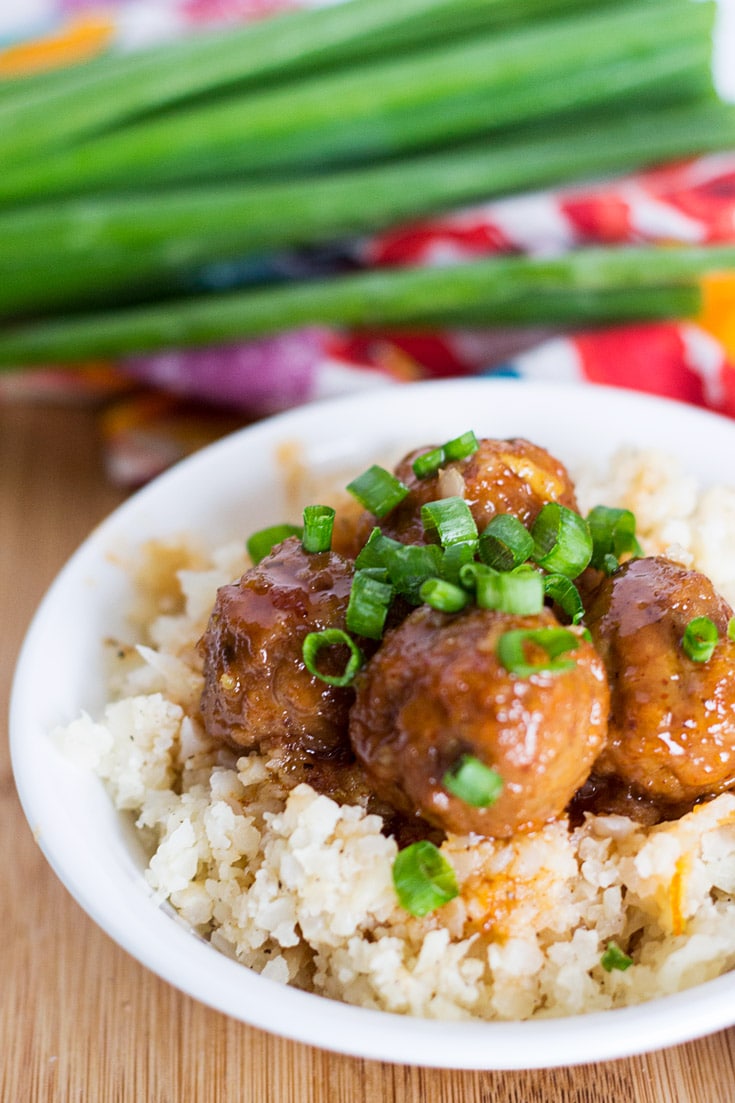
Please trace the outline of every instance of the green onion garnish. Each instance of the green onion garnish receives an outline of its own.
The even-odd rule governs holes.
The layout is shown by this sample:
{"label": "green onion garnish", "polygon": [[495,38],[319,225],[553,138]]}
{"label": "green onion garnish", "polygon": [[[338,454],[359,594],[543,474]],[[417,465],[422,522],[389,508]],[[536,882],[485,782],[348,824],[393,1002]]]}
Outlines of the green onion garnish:
{"label": "green onion garnish", "polygon": [[587,522],[576,512],[556,502],[551,502],[543,506],[532,527],[531,531],[534,541],[533,559],[548,571],[565,575],[575,579],[588,565],[592,556],[593,542]]}
{"label": "green onion garnish", "polygon": [[714,622],[707,616],[701,616],[693,619],[688,623],[681,641],[681,646],[688,658],[696,662],[707,662],[712,656],[718,640],[718,629]]}
{"label": "green onion garnish", "polygon": [[600,961],[601,966],[608,972],[612,972],[613,970],[626,971],[633,963],[633,959],[622,951],[618,945],[613,941],[608,941],[606,950],[602,955]]}
{"label": "green onion garnish", "polygon": [[534,548],[534,540],[530,533],[518,518],[510,514],[498,514],[490,522],[480,536],[479,551],[481,559],[489,566],[501,571],[511,570],[523,563],[530,557]]}
{"label": "green onion garnish", "polygon": [[552,601],[556,603],[575,625],[579,623],[583,617],[585,612],[581,596],[575,584],[567,576],[560,574],[548,574],[543,579],[544,592]]}
{"label": "green onion garnish", "polygon": [[474,432],[470,430],[446,442],[443,446],[447,462],[457,461],[468,457],[476,452],[479,447],[479,443]]}
{"label": "green onion garnish", "polygon": [[321,505],[311,505],[306,507],[303,512],[303,524],[302,547],[308,553],[315,553],[330,551],[335,515],[335,511],[332,507]]}
{"label": "green onion garnish", "polygon": [[478,538],[477,527],[469,507],[463,498],[454,496],[426,503],[421,509],[421,518],[426,532],[437,535],[440,543],[444,548],[457,544],[467,544],[474,548],[477,546]]}
{"label": "green onion garnish", "polygon": [[416,477],[420,479],[425,478],[435,473],[445,463],[446,459],[445,451],[443,447],[437,447],[418,456],[414,461],[412,465],[412,469]]}
{"label": "green onion garnish", "polygon": [[348,484],[346,489],[370,512],[380,518],[384,517],[404,499],[409,492],[408,488],[394,475],[378,465],[373,465]]}
{"label": "green onion garnish", "polygon": [[[305,665],[310,674],[333,686],[342,687],[350,684],[363,663],[363,657],[361,651],[348,634],[341,629],[330,628],[309,633],[305,638],[302,647],[302,654]],[[317,658],[324,649],[345,648],[349,649],[349,658],[341,675],[332,675],[322,672],[317,665]]]}
{"label": "green onion garnish", "polygon": [[393,595],[393,587],[387,580],[388,575],[386,569],[374,568],[355,571],[353,579],[346,614],[346,624],[349,631],[364,637],[377,640],[381,639]]}
{"label": "green onion garnish", "polygon": [[727,636],[730,641],[735,641],[735,616],[732,616],[728,622],[727,629]]}
{"label": "green onion garnish", "polygon": [[473,807],[489,807],[497,801],[503,789],[503,780],[496,770],[488,766],[472,755],[465,754],[444,774],[443,781],[444,789]]}
{"label": "green onion garnish", "polygon": [[448,581],[438,578],[429,578],[420,587],[419,596],[422,601],[438,611],[446,613],[453,613],[458,612],[465,608],[470,601],[470,597],[465,589]]}
{"label": "green onion garnish", "polygon": [[395,590],[415,604],[420,604],[420,588],[427,579],[441,576],[442,552],[437,545],[404,545],[400,544],[396,547],[385,549],[383,561]]}
{"label": "green onion garnish", "polygon": [[271,552],[274,547],[289,537],[302,535],[302,528],[291,524],[284,523],[267,527],[252,534],[246,542],[246,549],[252,561],[256,565]]}
{"label": "green onion garnish", "polygon": [[423,917],[456,897],[459,891],[454,870],[445,857],[430,840],[420,840],[408,846],[399,852],[394,861],[392,870],[394,886],[401,906],[415,917]]}
{"label": "green onion garnish", "polygon": [[403,547],[400,542],[384,535],[380,527],[374,527],[369,537],[359,553],[355,561],[355,569],[381,568],[385,566],[385,555],[388,550]]}
{"label": "green onion garnish", "polygon": [[472,563],[460,570],[460,581],[470,589],[474,585],[476,602],[479,608],[499,611],[520,616],[539,614],[544,605],[544,585],[540,573],[531,568],[523,566],[511,572],[498,572],[483,564]]}
{"label": "green onion garnish", "polygon": [[619,566],[621,556],[625,554],[636,556],[642,555],[642,550],[636,536],[636,518],[630,510],[608,507],[600,505],[593,508],[586,518],[593,541],[593,550],[591,560],[592,565],[610,575]]}
{"label": "green onion garnish", "polygon": [[[579,647],[579,637],[564,627],[549,626],[536,629],[512,629],[503,634],[498,641],[497,652],[499,660],[508,672],[525,679],[536,673],[558,673],[571,668],[575,665],[574,660],[558,657]],[[528,661],[525,648],[527,644],[537,645],[546,653],[547,659],[534,663]]]}
{"label": "green onion garnish", "polygon": [[441,566],[441,578],[456,585],[461,585],[460,574],[461,570],[464,566],[473,562],[475,549],[473,545],[462,543],[449,546],[443,550]]}
{"label": "green onion garnish", "polygon": [[437,447],[432,449],[420,455],[414,461],[412,467],[415,476],[420,479],[433,474],[446,463],[463,459],[477,451],[479,446],[476,436],[471,430]]}

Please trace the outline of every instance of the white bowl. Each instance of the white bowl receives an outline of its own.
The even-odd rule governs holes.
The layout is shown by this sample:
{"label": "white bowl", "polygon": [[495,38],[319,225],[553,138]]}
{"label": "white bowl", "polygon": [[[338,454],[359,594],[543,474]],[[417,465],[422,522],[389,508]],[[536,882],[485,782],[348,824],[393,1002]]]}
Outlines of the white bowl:
{"label": "white bowl", "polygon": [[307,406],[250,427],[196,454],[139,492],[96,529],[60,573],[37,612],[20,655],[11,702],[11,748],[17,786],[29,823],[51,866],[78,902],[112,938],[152,971],[195,998],[235,1018],[283,1036],[339,1052],[400,1063],[451,1068],[504,1069],[557,1066],[610,1059],[672,1045],[735,1023],[735,972],[680,994],[627,1009],[557,1020],[520,1023],[436,1022],[360,1009],[284,987],[223,956],[154,903],[143,875],[144,859],[123,819],[116,813],[99,780],[63,758],[48,733],[85,710],[94,714],[105,700],[101,640],[121,629],[129,596],[129,581],[117,564],[121,551],[152,537],[194,532],[213,544],[294,515],[295,503],[277,455],[280,446],[296,445],[309,468],[327,479],[355,474],[376,459],[396,458],[411,446],[459,434],[469,428],[488,436],[524,436],[546,447],[577,470],[586,457],[602,463],[622,444],[647,445],[680,457],[688,470],[706,482],[727,480],[735,450],[735,425],[724,419],[685,405],[601,387],[497,380],[476,380],[382,388],[366,394]]}

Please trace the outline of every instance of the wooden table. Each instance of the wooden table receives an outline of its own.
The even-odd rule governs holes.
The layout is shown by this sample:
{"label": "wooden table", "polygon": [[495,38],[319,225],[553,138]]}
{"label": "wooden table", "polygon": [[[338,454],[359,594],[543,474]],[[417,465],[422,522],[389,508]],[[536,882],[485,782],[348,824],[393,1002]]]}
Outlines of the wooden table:
{"label": "wooden table", "polygon": [[[152,975],[115,945],[89,920],[58,882],[36,846],[19,807],[11,777],[7,739],[3,737],[0,797],[4,882],[1,897],[0,1103],[235,1103],[493,1103],[498,1100],[513,1103],[730,1103],[735,1097],[735,1030],[646,1057],[572,1069],[511,1073],[433,1071],[340,1057],[266,1035],[195,1003]],[[4,730],[12,671],[18,647],[35,605],[66,557],[96,523],[124,497],[108,484],[101,468],[94,417],[90,411],[0,406],[0,693]]]}

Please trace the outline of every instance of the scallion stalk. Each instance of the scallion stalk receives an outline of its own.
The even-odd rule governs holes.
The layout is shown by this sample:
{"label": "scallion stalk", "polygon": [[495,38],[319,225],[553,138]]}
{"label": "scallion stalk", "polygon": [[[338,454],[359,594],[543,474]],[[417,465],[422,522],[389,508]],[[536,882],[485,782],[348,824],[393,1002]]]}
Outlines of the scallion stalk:
{"label": "scallion stalk", "polygon": [[[252,92],[133,123],[121,129],[7,169],[0,180],[0,201],[79,193],[113,185],[143,188],[168,181],[197,180],[237,173],[371,160],[432,146],[451,135],[454,141],[604,103],[621,103],[626,95],[639,99],[653,84],[680,95],[699,43],[710,49],[713,4],[649,1],[648,5],[628,4],[507,32],[479,34],[432,48],[305,79],[296,86]],[[663,81],[656,66],[668,57]],[[701,55],[695,68],[701,94]]]}
{"label": "scallion stalk", "polygon": [[287,79],[339,65],[348,65],[378,50],[385,52],[460,35],[482,27],[499,27],[585,7],[583,0],[404,0],[357,0],[300,11],[293,11],[242,26],[197,33],[160,46],[96,59],[56,72],[6,82],[0,102],[0,157],[4,164],[116,127],[127,120],[173,105],[179,107],[205,94],[212,95],[230,87]]}
{"label": "scallion stalk", "polygon": [[701,274],[735,268],[735,246],[677,247],[664,249],[653,247],[589,248],[554,258],[516,256],[485,259],[448,268],[415,267],[373,271],[241,292],[217,294],[7,327],[0,334],[0,365],[79,361],[96,357],[119,356],[253,338],[308,324],[340,325],[369,328],[398,325],[435,325],[469,306],[482,307],[486,325],[503,323],[520,307],[526,324],[544,315],[543,296],[551,292],[557,304],[567,293],[593,295],[623,289],[659,288],[663,282],[674,288],[674,298],[679,302],[677,284],[697,298],[695,282]]}

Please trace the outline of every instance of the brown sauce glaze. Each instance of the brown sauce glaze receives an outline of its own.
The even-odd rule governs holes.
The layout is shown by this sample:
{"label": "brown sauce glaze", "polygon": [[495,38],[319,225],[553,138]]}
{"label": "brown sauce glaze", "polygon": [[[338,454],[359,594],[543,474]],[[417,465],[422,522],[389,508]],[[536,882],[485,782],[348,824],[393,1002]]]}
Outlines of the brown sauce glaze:
{"label": "brown sauce glaze", "polygon": [[[611,689],[611,708],[607,743],[594,768],[595,774],[617,778],[620,784],[659,806],[660,818],[667,818],[667,806],[684,807],[733,785],[735,777],[735,644],[727,638],[727,625],[732,612],[706,577],[661,557],[632,559],[598,587],[588,605],[586,622],[605,664]],[[719,641],[708,662],[694,662],[680,644],[689,621],[698,616],[708,616],[718,627]]]}
{"label": "brown sauce glaze", "polygon": [[[503,837],[534,829],[566,813],[573,827],[588,813],[624,815],[647,825],[674,818],[735,784],[735,644],[726,635],[731,610],[705,577],[660,557],[631,559],[609,577],[590,568],[578,579],[590,640],[578,626],[574,662],[567,671],[518,677],[501,666],[496,649],[501,633],[516,627],[558,626],[557,610],[546,608],[536,617],[520,617],[472,607],[449,615],[395,597],[382,642],[359,641],[368,661],[352,687],[331,686],[306,670],[301,649],[307,632],[344,627],[356,555],[375,524],[374,516],[352,512],[335,532],[340,552],[306,553],[297,537],[284,541],[238,581],[221,588],[200,648],[206,679],[200,707],[208,735],[238,750],[260,750],[286,789],[306,781],[320,793],[378,814],[401,845],[423,837],[440,841],[446,831]],[[548,500],[577,509],[574,487],[565,468],[542,448],[519,438],[480,441],[477,452],[419,481],[411,463],[425,448],[409,453],[395,470],[411,492],[380,524],[385,533],[405,543],[426,543],[420,506],[438,498],[461,493],[481,530],[497,512],[512,513],[528,526]],[[478,809],[448,791],[442,779],[459,758],[468,754],[497,771],[503,781],[503,791],[493,805]],[[680,641],[691,618],[708,615],[717,626],[720,638],[710,661],[697,664],[683,652]],[[321,669],[334,673],[345,657],[325,652]]]}

